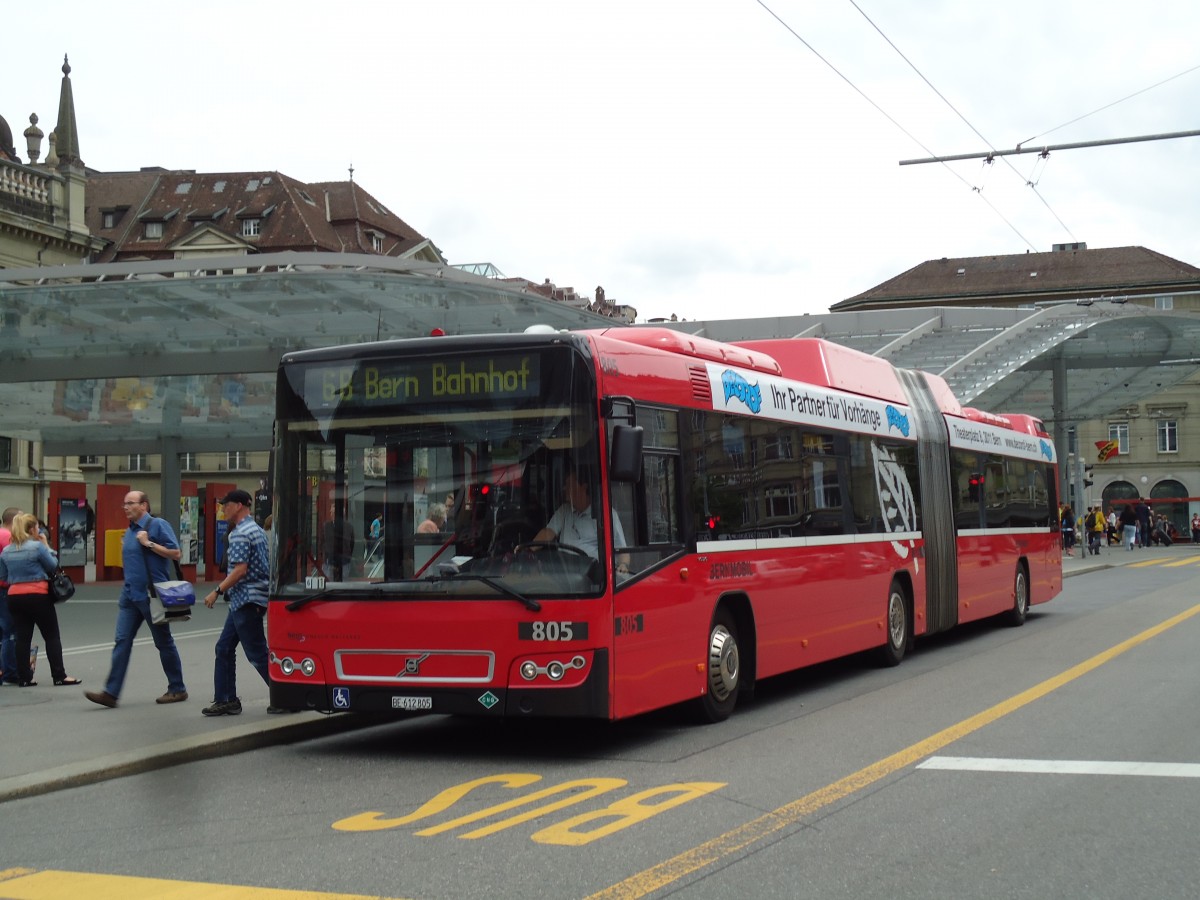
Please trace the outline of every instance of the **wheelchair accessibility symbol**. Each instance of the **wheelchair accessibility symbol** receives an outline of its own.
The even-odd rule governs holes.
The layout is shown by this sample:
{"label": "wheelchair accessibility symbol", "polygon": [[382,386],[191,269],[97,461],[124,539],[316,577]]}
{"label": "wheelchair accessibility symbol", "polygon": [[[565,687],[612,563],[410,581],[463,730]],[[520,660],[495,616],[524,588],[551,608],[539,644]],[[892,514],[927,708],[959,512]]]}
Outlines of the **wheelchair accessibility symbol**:
{"label": "wheelchair accessibility symbol", "polygon": [[349,688],[343,687],[335,687],[333,690],[333,705],[335,709],[350,709],[350,695]]}

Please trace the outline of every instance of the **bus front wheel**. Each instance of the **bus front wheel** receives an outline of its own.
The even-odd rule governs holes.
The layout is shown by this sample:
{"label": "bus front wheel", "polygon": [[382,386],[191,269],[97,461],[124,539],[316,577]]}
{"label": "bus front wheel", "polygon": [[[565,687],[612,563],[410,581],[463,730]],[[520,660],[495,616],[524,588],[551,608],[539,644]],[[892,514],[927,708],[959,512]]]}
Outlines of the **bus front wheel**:
{"label": "bus front wheel", "polygon": [[886,631],[886,641],[881,650],[881,659],[884,666],[896,666],[901,662],[907,652],[911,631],[907,595],[899,581],[894,579],[889,588],[887,602],[885,627]]}
{"label": "bus front wheel", "polygon": [[706,691],[699,701],[702,719],[713,724],[727,719],[732,712],[738,699],[740,683],[740,658],[737,627],[732,614],[723,607],[717,612],[711,627],[707,647],[707,679]]}

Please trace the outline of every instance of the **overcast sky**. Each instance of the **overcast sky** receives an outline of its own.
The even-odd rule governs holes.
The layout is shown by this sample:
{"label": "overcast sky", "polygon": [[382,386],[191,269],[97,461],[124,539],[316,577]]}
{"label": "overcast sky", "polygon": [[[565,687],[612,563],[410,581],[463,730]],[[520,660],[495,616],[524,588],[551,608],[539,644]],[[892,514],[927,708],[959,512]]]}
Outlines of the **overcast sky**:
{"label": "overcast sky", "polygon": [[[438,246],[452,264],[490,262],[505,274],[606,294],[649,317],[726,318],[819,312],[929,259],[1048,251],[1055,242],[1085,241],[1090,248],[1141,245],[1200,266],[1200,138],[1056,152],[1045,162],[1030,154],[983,162],[898,166],[902,159],[1198,129],[1200,5],[1179,2],[886,0],[753,0],[452,0],[334,3],[207,0],[193,5],[65,0],[48,7],[25,3],[6,7],[1,106],[22,159],[29,111],[37,111],[47,133],[55,121],[63,52],[69,53],[82,159],[91,167],[111,172],[153,165],[205,172],[275,170],[308,182],[346,179],[352,162],[356,181]],[[1064,124],[1167,79],[1174,79],[1070,125]]]}

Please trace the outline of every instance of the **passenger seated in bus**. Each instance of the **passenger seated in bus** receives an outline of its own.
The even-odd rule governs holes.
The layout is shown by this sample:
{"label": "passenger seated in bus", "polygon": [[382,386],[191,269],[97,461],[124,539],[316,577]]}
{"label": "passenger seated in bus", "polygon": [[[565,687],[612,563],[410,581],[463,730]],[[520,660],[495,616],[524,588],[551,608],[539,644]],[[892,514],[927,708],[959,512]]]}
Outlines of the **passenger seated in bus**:
{"label": "passenger seated in bus", "polygon": [[[559,506],[545,526],[534,537],[534,542],[555,542],[579,548],[594,559],[599,559],[598,548],[597,523],[591,505],[591,480],[585,472],[576,470],[575,466],[569,462],[564,482],[565,501]],[[614,546],[625,546],[625,537],[619,520],[614,512],[613,516]],[[618,569],[627,562],[618,560]]]}
{"label": "passenger seated in bus", "polygon": [[442,504],[436,502],[429,505],[427,518],[418,525],[416,529],[416,533],[421,534],[436,534],[442,532],[446,519],[446,507]]}

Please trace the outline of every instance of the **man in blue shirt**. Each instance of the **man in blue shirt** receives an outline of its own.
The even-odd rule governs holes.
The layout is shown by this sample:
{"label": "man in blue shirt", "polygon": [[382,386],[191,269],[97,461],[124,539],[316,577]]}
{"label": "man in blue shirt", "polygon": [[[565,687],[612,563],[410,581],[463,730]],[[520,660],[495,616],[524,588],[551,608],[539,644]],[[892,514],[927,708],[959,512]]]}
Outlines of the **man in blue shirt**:
{"label": "man in blue shirt", "polygon": [[161,705],[188,700],[180,657],[168,624],[153,625],[149,599],[149,583],[173,580],[169,561],[179,560],[181,554],[176,537],[168,522],[152,516],[147,495],[139,490],[125,494],[123,509],[129,523],[122,542],[122,561],[124,572],[124,584],[120,595],[114,647],[109,674],[103,691],[85,691],[86,698],[97,704],[112,708],[116,707],[127,671],[134,639],[144,619],[149,626],[168,684],[167,691],[155,701]]}
{"label": "man in blue shirt", "polygon": [[[269,687],[268,652],[263,621],[267,611],[269,583],[268,545],[265,533],[255,521],[252,512],[252,498],[247,491],[233,490],[221,499],[225,520],[233,525],[227,537],[226,575],[204,599],[205,606],[213,608],[218,597],[227,595],[228,609],[225,625],[215,647],[214,702],[201,711],[206,716],[238,715],[242,710],[241,700],[236,696],[236,648],[241,643],[247,658]],[[268,707],[268,713],[285,712],[280,708]]]}

